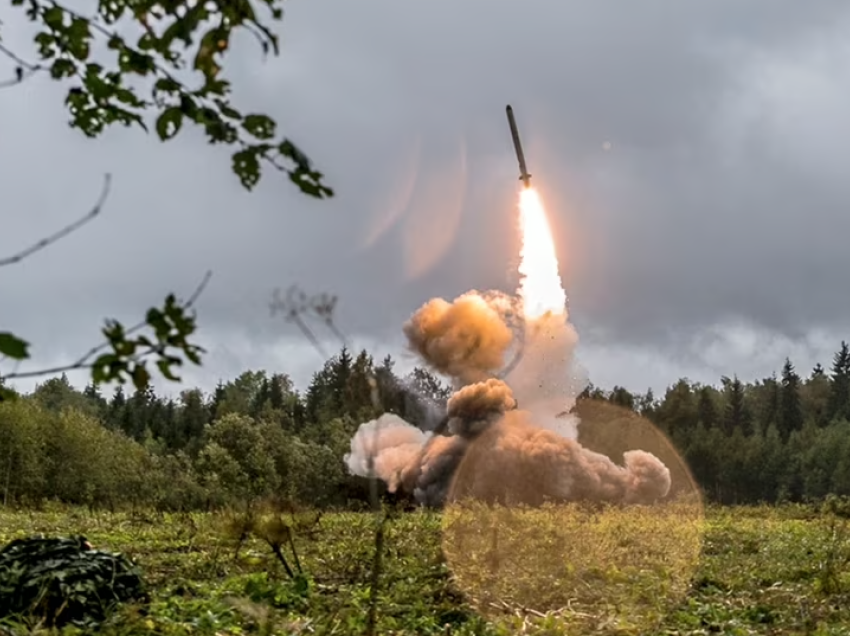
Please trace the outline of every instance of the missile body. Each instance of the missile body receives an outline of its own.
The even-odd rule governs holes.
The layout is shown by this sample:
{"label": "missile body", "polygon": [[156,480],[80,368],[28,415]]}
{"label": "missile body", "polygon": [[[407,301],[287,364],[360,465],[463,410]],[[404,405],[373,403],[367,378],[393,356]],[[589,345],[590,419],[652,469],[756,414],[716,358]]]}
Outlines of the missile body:
{"label": "missile body", "polygon": [[530,181],[531,175],[528,173],[518,131],[513,112],[512,107],[507,105],[506,110],[514,146],[520,170],[520,175],[519,180],[523,181],[526,188],[530,187]]}

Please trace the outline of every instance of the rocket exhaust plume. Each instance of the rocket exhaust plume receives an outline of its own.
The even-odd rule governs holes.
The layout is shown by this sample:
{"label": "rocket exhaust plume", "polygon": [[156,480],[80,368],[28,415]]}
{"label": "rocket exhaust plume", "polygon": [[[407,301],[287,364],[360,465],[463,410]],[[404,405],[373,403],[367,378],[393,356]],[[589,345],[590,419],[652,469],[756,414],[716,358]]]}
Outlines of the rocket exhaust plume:
{"label": "rocket exhaust plume", "polygon": [[[542,494],[563,501],[581,499],[624,502],[651,502],[666,496],[671,488],[670,470],[653,455],[638,450],[625,454],[623,466],[578,444],[578,419],[570,412],[586,383],[573,362],[578,336],[570,323],[554,244],[546,215],[536,189],[522,188],[519,199],[519,227],[522,238],[519,291],[516,298],[496,292],[467,292],[451,302],[438,297],[423,304],[402,327],[410,348],[430,369],[451,379],[455,391],[447,404],[448,435],[425,433],[391,413],[361,426],[351,441],[351,452],[344,457],[350,473],[369,477],[368,453],[374,454],[373,472],[393,491],[399,488],[414,495],[421,505],[444,506],[460,463],[473,466],[478,486],[463,493],[499,500],[507,498],[537,502]],[[522,356],[507,380],[498,378],[512,353],[522,346]],[[486,476],[517,474],[513,482]],[[526,486],[516,489],[510,484],[522,482]]]}
{"label": "rocket exhaust plume", "polygon": [[[443,552],[458,584],[485,615],[502,606],[511,618],[528,610],[569,620],[569,634],[584,620],[592,632],[602,624],[645,628],[686,591],[700,553],[702,509],[698,493],[682,460],[650,423],[629,410],[628,416],[612,416],[607,404],[575,401],[588,382],[574,360],[578,336],[570,321],[553,238],[542,202],[531,184],[511,107],[507,114],[524,185],[519,192],[518,227],[522,241],[517,294],[470,291],[451,301],[435,297],[421,306],[402,327],[410,348],[427,367],[451,380],[454,391],[447,403],[443,430],[425,433],[391,413],[359,426],[345,460],[351,474],[382,479],[390,490],[410,493],[423,506],[443,508]],[[578,515],[590,503],[593,514]],[[579,412],[583,441],[579,442]]]}
{"label": "rocket exhaust plume", "polygon": [[566,298],[559,272],[559,266],[549,224],[537,191],[531,188],[526,188],[520,192],[519,215],[520,229],[522,238],[521,257],[519,268],[521,279],[519,294],[523,302],[523,311],[527,320],[537,321],[550,312],[555,315],[562,315],[565,321],[567,317]]}

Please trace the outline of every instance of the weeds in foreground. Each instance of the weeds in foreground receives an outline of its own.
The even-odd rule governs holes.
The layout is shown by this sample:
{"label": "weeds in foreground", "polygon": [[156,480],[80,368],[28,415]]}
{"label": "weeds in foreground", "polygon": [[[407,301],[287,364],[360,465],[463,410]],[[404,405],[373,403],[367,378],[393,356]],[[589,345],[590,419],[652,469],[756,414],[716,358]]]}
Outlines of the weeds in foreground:
{"label": "weeds in foreground", "polygon": [[[290,579],[306,584],[307,580],[302,568],[295,542],[295,535],[309,535],[314,532],[322,517],[322,513],[298,514],[293,504],[277,500],[268,500],[259,505],[249,504],[245,513],[227,515],[224,524],[225,534],[235,541],[234,558],[238,557],[238,553],[248,539],[253,536],[263,541],[270,549]],[[284,550],[289,550],[290,558],[285,555]]]}
{"label": "weeds in foreground", "polygon": [[699,562],[703,525],[702,507],[698,499],[651,506],[601,506],[590,508],[577,504],[550,504],[539,508],[505,507],[471,503],[449,507],[444,514],[443,548],[454,577],[478,611],[497,620],[507,615],[558,623],[580,634],[608,624],[622,629],[649,629],[684,597]]}
{"label": "weeds in foreground", "polygon": [[[309,578],[309,589],[300,590],[266,540],[252,531],[235,551],[236,538],[226,527],[238,514],[155,515],[87,512],[83,509],[49,506],[42,512],[0,510],[0,543],[41,532],[52,536],[82,533],[98,548],[124,552],[141,566],[152,599],[144,609],[124,607],[101,628],[104,634],[218,635],[255,634],[366,634],[374,556],[374,513],[315,513],[308,511],[281,511],[281,517],[289,524],[302,572]],[[813,507],[763,507],[707,508],[701,555],[683,597],[664,614],[658,628],[648,632],[622,621],[600,621],[592,626],[597,634],[843,634],[850,623],[850,598],[844,585],[833,591],[819,583],[824,562],[832,563],[841,580],[841,553],[825,562],[833,541],[826,512]],[[376,634],[471,635],[588,633],[577,628],[568,631],[562,616],[548,613],[542,604],[518,615],[518,593],[534,585],[547,592],[534,573],[553,567],[540,558],[524,577],[496,577],[516,596],[494,597],[501,610],[478,611],[474,590],[465,583],[464,571],[445,549],[451,513],[417,512],[387,516],[384,525],[381,583],[377,592]],[[585,530],[589,541],[565,548],[580,556],[586,551],[602,548],[603,542],[629,538],[608,516],[606,538],[594,539],[591,521],[573,530],[559,529],[556,512],[539,511],[537,526],[521,532],[518,522],[498,536],[499,548],[515,546],[533,556],[535,544],[558,549],[539,554],[560,555],[557,537]],[[599,589],[608,585],[627,599],[658,588],[651,576],[636,588],[617,586],[617,572],[600,572],[611,579],[584,577]],[[477,552],[476,545],[489,549],[489,536],[467,540],[468,561],[484,573],[486,552]],[[287,536],[281,536],[280,548],[294,574],[299,572]],[[501,561],[501,573],[519,572],[520,561]],[[646,528],[663,526],[663,522],[646,520]],[[276,514],[256,509],[257,516]],[[573,601],[573,609],[589,612]],[[605,514],[592,523],[603,525]]]}
{"label": "weeds in foreground", "polygon": [[850,497],[829,495],[820,507],[825,536],[823,553],[819,561],[818,575],[816,580],[818,591],[827,595],[838,594],[846,590],[848,579],[847,569],[850,564]]}

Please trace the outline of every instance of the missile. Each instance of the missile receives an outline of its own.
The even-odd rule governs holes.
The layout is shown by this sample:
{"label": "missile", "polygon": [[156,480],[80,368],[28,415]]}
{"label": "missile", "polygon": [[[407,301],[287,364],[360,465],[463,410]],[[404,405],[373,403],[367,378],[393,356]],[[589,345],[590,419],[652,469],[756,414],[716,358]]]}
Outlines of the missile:
{"label": "missile", "polygon": [[506,111],[514,146],[520,170],[520,175],[519,180],[523,181],[526,188],[530,188],[530,181],[531,175],[528,173],[518,131],[513,112],[512,107],[507,104]]}

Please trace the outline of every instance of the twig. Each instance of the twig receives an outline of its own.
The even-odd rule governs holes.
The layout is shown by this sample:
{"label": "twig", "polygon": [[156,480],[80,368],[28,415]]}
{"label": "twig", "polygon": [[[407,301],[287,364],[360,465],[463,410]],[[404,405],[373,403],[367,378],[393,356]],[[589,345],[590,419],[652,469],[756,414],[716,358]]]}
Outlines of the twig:
{"label": "twig", "polygon": [[279,561],[283,566],[287,574],[291,579],[296,579],[295,575],[288,562],[280,547],[280,545],[268,539],[266,541]]}
{"label": "twig", "polygon": [[[323,294],[309,299],[304,292],[293,286],[288,290],[286,299],[281,298],[280,290],[276,289],[273,294],[273,300],[270,306],[272,315],[278,312],[283,312],[287,321],[294,322],[323,357],[328,359],[315,335],[301,318],[302,313],[312,313],[319,317],[344,346],[348,346],[347,338],[336,326],[333,320],[333,312],[336,302],[336,297],[329,297]],[[378,596],[382,569],[382,559],[384,544],[386,516],[383,512],[378,495],[378,481],[374,469],[375,453],[379,436],[380,423],[375,427],[373,449],[367,460],[369,478],[369,494],[375,522],[375,548],[370,579],[370,592],[366,631],[367,636],[375,636],[377,627]],[[367,378],[371,389],[371,400],[376,411],[380,412],[382,408],[378,383],[373,373],[369,373]]]}
{"label": "twig", "polygon": [[381,512],[377,496],[377,479],[370,467],[374,464],[373,453],[369,459],[370,469],[370,497],[372,501],[376,517],[375,544],[375,551],[373,560],[370,584],[370,593],[366,632],[367,636],[375,636],[376,632],[377,622],[378,593],[382,566],[382,557],[384,541],[384,528],[386,517]]}
{"label": "twig", "polygon": [[[329,357],[321,345],[318,339],[301,317],[301,314],[306,313],[311,309],[306,294],[293,285],[288,289],[285,300],[281,295],[280,289],[275,289],[270,307],[272,317],[279,312],[284,314],[284,319],[288,322],[293,322],[298,326],[302,333],[324,359]],[[340,334],[340,338],[345,344],[345,339]]]}
{"label": "twig", "polygon": [[8,497],[12,467],[13,453],[14,445],[10,445],[8,455],[8,462],[6,474],[5,485],[3,499],[3,506],[7,507]]}
{"label": "twig", "polygon": [[211,279],[212,273],[211,269],[207,271],[200,282],[196,287],[182,307],[185,310],[191,308],[197,301]]}
{"label": "twig", "polygon": [[[387,515],[383,512],[378,496],[378,485],[377,476],[374,469],[375,457],[378,447],[380,423],[376,422],[373,445],[368,460],[370,495],[370,501],[375,517],[376,525],[373,564],[370,583],[370,595],[367,622],[367,636],[372,636],[376,635],[377,621],[378,594],[382,567],[382,556],[384,544],[384,532]],[[370,397],[376,411],[380,412],[382,408],[378,382],[371,372],[367,378],[370,385]]]}
{"label": "twig", "polygon": [[299,574],[303,574],[303,571],[295,544],[292,529],[292,527],[287,525],[287,536],[289,545],[292,552],[295,564]]}
{"label": "twig", "polygon": [[15,77],[6,80],[0,81],[0,88],[4,88],[20,84],[26,79],[35,73],[45,69],[41,65],[29,63],[24,60],[12,51],[0,43],[0,53],[2,53],[14,61],[16,65],[15,72]]}
{"label": "twig", "polygon": [[34,244],[17,253],[7,257],[0,258],[0,267],[16,264],[35,253],[49,246],[75,231],[99,215],[109,193],[111,182],[111,176],[108,172],[104,177],[104,184],[100,195],[97,201],[90,211],[82,217],[55,233],[40,240]]}
{"label": "twig", "polygon": [[[104,341],[89,350],[73,363],[46,369],[22,372],[16,372],[0,376],[1,380],[35,377],[46,375],[53,375],[73,370],[90,368],[92,364],[89,360],[93,356],[109,346],[110,342]],[[195,303],[207,285],[212,275],[212,270],[208,270],[189,298],[182,306],[184,311],[190,309]],[[125,335],[130,335],[140,330],[146,326],[146,321],[141,321],[125,331]]]}

